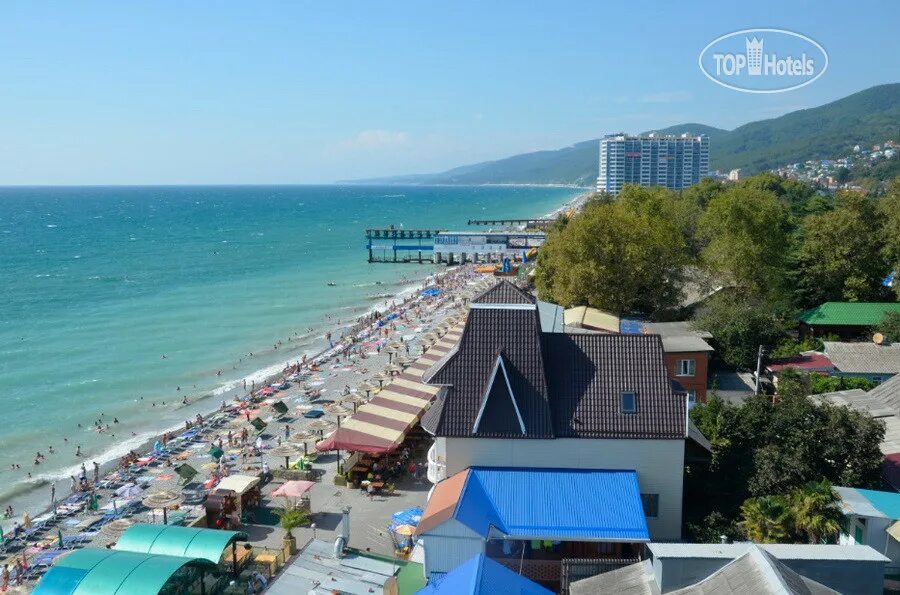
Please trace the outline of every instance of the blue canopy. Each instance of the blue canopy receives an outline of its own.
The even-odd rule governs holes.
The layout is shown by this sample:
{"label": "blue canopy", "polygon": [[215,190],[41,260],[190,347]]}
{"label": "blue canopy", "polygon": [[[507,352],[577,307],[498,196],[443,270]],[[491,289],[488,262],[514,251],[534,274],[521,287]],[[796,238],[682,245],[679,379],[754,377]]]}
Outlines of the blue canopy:
{"label": "blue canopy", "polygon": [[392,515],[392,518],[395,523],[400,524],[418,525],[423,515],[423,509],[420,507],[414,507],[397,512]]}
{"label": "blue canopy", "polygon": [[553,595],[551,591],[488,558],[483,554],[479,554],[460,565],[442,577],[439,582],[434,581],[419,591],[416,595],[480,595]]}

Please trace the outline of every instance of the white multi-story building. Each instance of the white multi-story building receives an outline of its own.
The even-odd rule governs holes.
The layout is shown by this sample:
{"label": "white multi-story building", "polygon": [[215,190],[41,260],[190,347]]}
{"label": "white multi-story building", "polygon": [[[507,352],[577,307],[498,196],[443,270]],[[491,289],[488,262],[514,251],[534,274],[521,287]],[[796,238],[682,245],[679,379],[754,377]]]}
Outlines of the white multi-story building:
{"label": "white multi-story building", "polygon": [[600,142],[599,171],[597,182],[597,191],[617,195],[625,184],[636,184],[642,186],[661,186],[675,190],[686,188],[696,183],[709,173],[709,140],[707,136],[673,135],[661,135],[632,136],[621,133],[603,138]]}

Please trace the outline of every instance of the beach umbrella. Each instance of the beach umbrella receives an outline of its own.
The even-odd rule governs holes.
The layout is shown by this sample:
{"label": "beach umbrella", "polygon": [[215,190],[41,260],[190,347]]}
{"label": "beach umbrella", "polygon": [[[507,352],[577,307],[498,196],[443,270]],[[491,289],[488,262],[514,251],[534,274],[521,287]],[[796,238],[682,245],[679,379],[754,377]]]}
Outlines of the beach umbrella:
{"label": "beach umbrella", "polygon": [[198,471],[188,464],[184,463],[175,467],[174,470],[181,478],[182,482],[182,486],[188,484],[198,473]]}
{"label": "beach umbrella", "polygon": [[395,374],[393,373],[399,374],[403,372],[404,368],[399,365],[395,364],[390,366],[386,369],[392,374]]}
{"label": "beach umbrella", "polygon": [[311,429],[319,432],[320,436],[326,431],[334,428],[334,423],[328,420],[324,419],[316,419],[309,423],[308,426]]}
{"label": "beach umbrella", "polygon": [[161,508],[163,511],[163,516],[164,524],[167,524],[167,509],[179,505],[183,502],[183,497],[181,493],[173,490],[167,490],[165,489],[148,494],[142,501],[143,505],[151,509]]}
{"label": "beach umbrella", "polygon": [[117,539],[123,533],[134,523],[127,519],[116,519],[102,526],[100,530],[104,535],[113,539]]}
{"label": "beach umbrella", "polygon": [[346,416],[350,415],[354,412],[345,406],[339,403],[332,403],[327,405],[323,409],[328,413],[334,415],[342,416]]}
{"label": "beach umbrella", "polygon": [[377,388],[376,386],[368,382],[364,382],[359,385],[359,389],[365,392],[368,399],[371,392]]}
{"label": "beach umbrella", "polygon": [[379,388],[383,388],[384,382],[390,378],[389,375],[388,375],[383,372],[379,372],[379,373],[373,376],[373,379],[378,381],[380,386],[379,387]]}
{"label": "beach umbrella", "polygon": [[316,437],[315,432],[308,430],[301,430],[292,434],[290,441],[295,444],[302,444],[304,453],[304,457],[308,455],[308,443],[315,441]]}
{"label": "beach umbrella", "polygon": [[267,427],[267,423],[257,417],[253,419],[250,423],[256,429],[258,433],[262,433],[265,428]]}
{"label": "beach umbrella", "polygon": [[404,536],[411,536],[415,534],[416,528],[415,526],[408,524],[403,524],[401,525],[397,525],[392,528],[393,532],[399,535]]}
{"label": "beach umbrella", "polygon": [[284,402],[280,401],[275,401],[272,405],[273,410],[280,416],[285,415],[289,410],[287,406]]}
{"label": "beach umbrella", "polygon": [[357,411],[358,405],[363,404],[367,402],[366,398],[360,395],[349,395],[342,398],[340,402],[344,404],[348,404],[352,405],[354,415]]}
{"label": "beach umbrella", "polygon": [[290,457],[298,456],[299,452],[292,444],[285,443],[268,450],[268,455],[276,457],[284,457],[285,461],[285,468],[289,469],[289,461]]}
{"label": "beach umbrella", "polygon": [[216,446],[211,446],[208,453],[213,459],[217,461],[224,455],[224,451]]}

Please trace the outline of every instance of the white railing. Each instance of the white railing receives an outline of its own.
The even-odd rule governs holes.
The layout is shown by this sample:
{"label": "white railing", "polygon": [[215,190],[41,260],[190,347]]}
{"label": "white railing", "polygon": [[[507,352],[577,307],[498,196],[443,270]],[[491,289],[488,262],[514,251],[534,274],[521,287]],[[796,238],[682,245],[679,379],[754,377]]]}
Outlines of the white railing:
{"label": "white railing", "polygon": [[435,484],[446,478],[446,465],[437,459],[435,448],[436,444],[432,444],[427,454],[427,460],[428,464],[427,473],[427,478],[431,483]]}

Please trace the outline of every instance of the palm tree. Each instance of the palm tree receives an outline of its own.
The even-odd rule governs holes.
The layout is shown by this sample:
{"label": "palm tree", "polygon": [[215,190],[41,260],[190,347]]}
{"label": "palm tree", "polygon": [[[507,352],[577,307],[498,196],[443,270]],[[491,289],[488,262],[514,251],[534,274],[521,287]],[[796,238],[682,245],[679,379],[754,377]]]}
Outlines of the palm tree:
{"label": "palm tree", "polygon": [[741,507],[742,518],[740,524],[750,540],[757,543],[778,543],[787,540],[792,532],[791,521],[791,510],[786,499],[780,496],[764,496],[760,497],[747,499]]}
{"label": "palm tree", "polygon": [[844,522],[844,516],[839,504],[840,500],[827,479],[820,482],[809,482],[802,487],[794,490],[789,497],[791,510],[794,518],[794,524],[797,530],[805,533],[810,544],[820,543],[826,538],[839,532]]}

